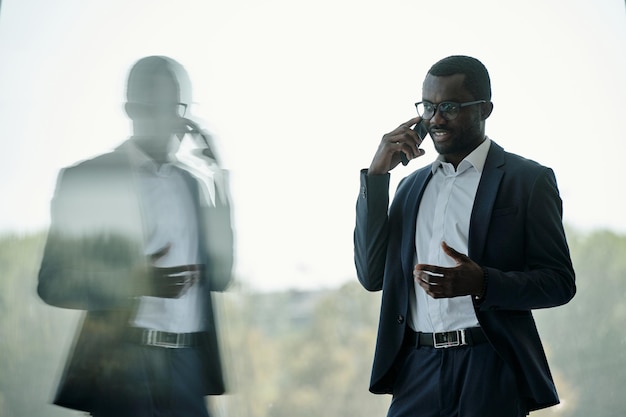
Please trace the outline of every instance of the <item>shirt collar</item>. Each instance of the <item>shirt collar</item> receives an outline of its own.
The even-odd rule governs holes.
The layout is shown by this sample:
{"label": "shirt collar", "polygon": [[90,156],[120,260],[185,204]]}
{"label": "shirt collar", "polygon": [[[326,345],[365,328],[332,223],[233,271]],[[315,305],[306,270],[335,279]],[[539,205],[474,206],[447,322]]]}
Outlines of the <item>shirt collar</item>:
{"label": "shirt collar", "polygon": [[[463,159],[459,165],[460,169],[468,164],[474,167],[478,173],[482,173],[490,146],[491,142],[490,138],[486,136],[484,141],[468,155]],[[443,155],[438,155],[436,159],[431,166],[431,170],[433,174],[446,162]]]}
{"label": "shirt collar", "polygon": [[168,162],[160,165],[158,164],[141,149],[131,137],[118,148],[118,149],[126,151],[128,153],[132,166],[152,172],[169,172],[176,161],[174,157],[174,148],[175,144],[172,138],[168,143]]}

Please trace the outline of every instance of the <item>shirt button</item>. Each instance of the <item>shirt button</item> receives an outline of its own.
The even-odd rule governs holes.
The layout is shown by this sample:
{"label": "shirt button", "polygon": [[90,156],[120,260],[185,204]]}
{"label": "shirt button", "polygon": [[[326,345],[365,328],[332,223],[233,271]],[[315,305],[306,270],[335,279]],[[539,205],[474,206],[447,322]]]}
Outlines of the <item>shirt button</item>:
{"label": "shirt button", "polygon": [[401,324],[404,322],[404,317],[402,315],[398,315],[397,320],[398,323]]}

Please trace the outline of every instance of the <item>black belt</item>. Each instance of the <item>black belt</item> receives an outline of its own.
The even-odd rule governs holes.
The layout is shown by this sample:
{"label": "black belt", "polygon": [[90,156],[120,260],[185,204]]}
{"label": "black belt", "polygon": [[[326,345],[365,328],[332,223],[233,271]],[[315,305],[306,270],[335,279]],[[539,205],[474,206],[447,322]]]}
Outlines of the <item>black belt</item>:
{"label": "black belt", "polygon": [[479,327],[444,332],[430,333],[414,332],[409,327],[405,333],[404,344],[417,348],[421,346],[425,346],[437,348],[445,348],[465,346],[471,346],[488,342],[483,330]]}
{"label": "black belt", "polygon": [[142,328],[130,327],[127,332],[127,340],[133,343],[142,345],[169,348],[186,348],[198,346],[200,338],[200,333],[173,333]]}

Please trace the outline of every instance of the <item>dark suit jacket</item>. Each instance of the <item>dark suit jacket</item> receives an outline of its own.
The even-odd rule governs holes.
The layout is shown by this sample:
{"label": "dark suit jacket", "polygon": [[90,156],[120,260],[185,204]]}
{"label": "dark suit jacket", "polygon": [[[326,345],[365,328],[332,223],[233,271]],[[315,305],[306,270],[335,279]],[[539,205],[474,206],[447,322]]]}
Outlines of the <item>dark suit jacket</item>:
{"label": "dark suit jacket", "polygon": [[[567,303],[575,294],[575,277],[562,224],[562,204],[552,170],[537,163],[507,152],[492,141],[476,195],[470,221],[468,256],[488,271],[488,287],[483,301],[474,305],[479,322],[493,347],[515,372],[522,395],[527,399],[530,410],[546,407],[558,403],[558,397],[531,311],[533,309],[550,307]],[[369,291],[383,291],[378,335],[370,388],[373,393],[391,393],[401,358],[398,358],[404,335],[413,278],[417,210],[425,188],[432,175],[430,165],[404,178],[399,185],[391,206],[389,206],[389,175],[369,176],[362,170],[354,239],[357,274],[362,285]]]}
{"label": "dark suit jacket", "polygon": [[[54,402],[60,406],[90,411],[98,379],[107,376],[115,382],[115,373],[131,365],[123,347],[126,327],[136,307],[136,280],[131,279],[141,266],[148,267],[148,261],[143,253],[144,233],[139,199],[135,184],[135,176],[126,148],[122,146],[112,152],[62,170],[58,177],[57,187],[51,205],[51,224],[39,274],[38,293],[45,302],[60,307],[87,310],[61,379]],[[231,282],[233,262],[233,236],[230,207],[227,199],[216,198],[215,206],[206,203],[200,196],[198,181],[185,173],[197,208],[200,231],[200,251],[206,270],[202,283],[207,307],[206,328],[200,343],[206,379],[205,394],[222,394],[225,390],[211,292],[224,290]],[[119,389],[125,389],[121,380]]]}

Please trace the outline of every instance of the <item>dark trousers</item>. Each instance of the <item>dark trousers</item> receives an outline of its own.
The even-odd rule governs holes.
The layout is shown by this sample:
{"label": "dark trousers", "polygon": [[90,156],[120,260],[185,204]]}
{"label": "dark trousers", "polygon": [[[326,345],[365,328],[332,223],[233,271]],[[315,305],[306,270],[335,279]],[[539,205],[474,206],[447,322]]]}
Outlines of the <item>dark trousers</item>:
{"label": "dark trousers", "polygon": [[406,347],[403,353],[406,357],[394,386],[393,397],[388,413],[388,417],[518,417],[528,415],[524,402],[520,397],[514,375],[510,368],[497,354],[488,342],[474,346],[439,349],[423,346],[418,348]]}
{"label": "dark trousers", "polygon": [[172,349],[157,347],[150,347],[128,344],[126,353],[131,359],[122,374],[116,375],[115,380],[104,375],[99,382],[98,402],[91,414],[95,417],[209,417],[205,401],[200,359],[197,350],[192,348]]}

